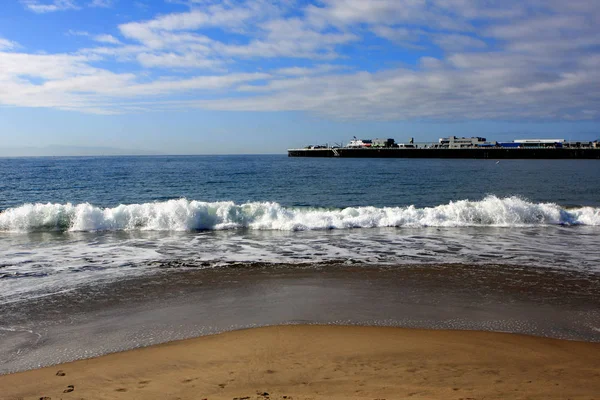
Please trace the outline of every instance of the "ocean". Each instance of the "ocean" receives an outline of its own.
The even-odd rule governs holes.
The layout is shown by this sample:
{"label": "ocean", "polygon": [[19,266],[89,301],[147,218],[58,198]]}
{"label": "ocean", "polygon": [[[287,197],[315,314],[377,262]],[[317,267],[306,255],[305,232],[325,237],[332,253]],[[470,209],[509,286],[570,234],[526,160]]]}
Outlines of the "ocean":
{"label": "ocean", "polygon": [[253,326],[290,323],[333,323],[505,331],[578,340],[600,341],[600,166],[597,160],[497,160],[289,158],[283,155],[235,155],[225,156],[54,157],[0,159],[0,374],[188,337]]}

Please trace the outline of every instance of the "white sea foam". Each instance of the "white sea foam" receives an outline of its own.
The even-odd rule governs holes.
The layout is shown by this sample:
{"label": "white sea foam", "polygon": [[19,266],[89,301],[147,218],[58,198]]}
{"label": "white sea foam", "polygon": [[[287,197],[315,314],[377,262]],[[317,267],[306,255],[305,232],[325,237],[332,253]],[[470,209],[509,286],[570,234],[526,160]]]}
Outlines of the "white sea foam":
{"label": "white sea foam", "polygon": [[87,203],[81,204],[27,204],[0,212],[0,231],[26,232],[35,231],[169,231],[220,230],[244,228],[260,230],[281,230],[285,231],[393,227],[438,227],[493,226],[505,227],[559,225],[585,225],[600,226],[600,208],[587,207],[568,209],[552,203],[533,203],[517,197],[500,198],[495,196],[489,196],[479,201],[462,200],[434,207],[418,208],[413,206],[403,207],[353,207],[341,209],[287,208],[272,202],[252,202],[238,205],[232,202],[205,202],[182,199],[151,203],[122,205],[112,208],[100,208]]}

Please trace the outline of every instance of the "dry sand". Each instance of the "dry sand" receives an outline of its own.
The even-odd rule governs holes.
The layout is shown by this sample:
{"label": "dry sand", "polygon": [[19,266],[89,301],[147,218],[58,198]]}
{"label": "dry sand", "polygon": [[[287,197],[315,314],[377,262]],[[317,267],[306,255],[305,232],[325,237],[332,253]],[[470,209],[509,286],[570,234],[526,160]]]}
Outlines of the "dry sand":
{"label": "dry sand", "polygon": [[585,343],[488,332],[416,330],[395,328],[322,326],[279,326],[238,331],[165,344],[16,374],[0,376],[0,399],[199,399],[367,399],[600,399],[600,343]]}

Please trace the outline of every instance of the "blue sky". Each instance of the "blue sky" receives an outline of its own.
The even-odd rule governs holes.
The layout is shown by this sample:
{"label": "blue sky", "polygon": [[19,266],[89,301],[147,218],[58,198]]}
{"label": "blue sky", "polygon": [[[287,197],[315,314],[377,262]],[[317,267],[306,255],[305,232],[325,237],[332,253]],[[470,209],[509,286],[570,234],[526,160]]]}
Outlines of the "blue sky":
{"label": "blue sky", "polygon": [[595,0],[326,0],[311,1],[175,0],[5,0],[0,9],[0,138],[2,147],[47,146],[54,145],[115,147],[175,154],[214,153],[275,153],[306,144],[347,141],[354,135],[365,138],[390,137],[400,140],[434,141],[446,135],[480,135],[496,141],[524,137],[557,137],[575,140],[594,140],[600,136],[600,3]]}

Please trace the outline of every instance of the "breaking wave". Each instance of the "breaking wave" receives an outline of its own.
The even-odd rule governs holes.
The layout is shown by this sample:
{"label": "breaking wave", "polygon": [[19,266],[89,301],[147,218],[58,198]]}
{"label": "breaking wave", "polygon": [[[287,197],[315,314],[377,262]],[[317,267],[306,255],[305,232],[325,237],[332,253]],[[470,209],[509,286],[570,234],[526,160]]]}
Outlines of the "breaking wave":
{"label": "breaking wave", "polygon": [[100,208],[87,203],[79,204],[26,204],[19,207],[7,209],[0,213],[0,231],[26,232],[37,231],[130,231],[135,230],[168,231],[217,230],[245,228],[260,230],[280,230],[289,231],[387,227],[439,227],[494,226],[504,227],[554,225],[591,225],[600,226],[600,208],[587,207],[567,209],[552,203],[532,203],[518,197],[499,198],[495,196],[489,196],[480,201],[462,200],[434,207],[418,208],[413,206],[403,207],[352,207],[341,209],[303,208],[289,208],[273,202],[255,202],[240,204],[229,202],[206,202],[183,199],[141,204],[122,205],[112,208]]}

